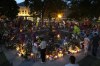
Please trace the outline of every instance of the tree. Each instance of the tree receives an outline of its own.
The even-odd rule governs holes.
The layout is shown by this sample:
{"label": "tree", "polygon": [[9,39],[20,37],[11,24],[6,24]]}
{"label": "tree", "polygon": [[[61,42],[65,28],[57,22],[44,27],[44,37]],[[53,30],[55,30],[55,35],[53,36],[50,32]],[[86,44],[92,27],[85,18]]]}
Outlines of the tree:
{"label": "tree", "polygon": [[66,8],[66,3],[62,0],[42,0],[44,1],[40,0],[25,0],[25,3],[30,7],[31,11],[31,13],[35,13],[33,14],[38,13],[41,17],[41,13],[43,18],[45,16],[49,18],[53,17],[54,13],[56,13],[60,12],[64,9]]}
{"label": "tree", "polygon": [[15,0],[0,0],[0,16],[4,16],[3,15],[10,19],[14,19],[17,15],[19,11],[18,8],[19,10],[19,8]]}
{"label": "tree", "polygon": [[71,7],[70,8],[72,12],[70,15],[70,17],[74,18],[73,17],[75,18],[76,16],[77,18],[82,17],[80,18],[89,17],[87,18],[99,17],[100,13],[100,3],[99,5],[100,1],[100,0],[71,0]]}

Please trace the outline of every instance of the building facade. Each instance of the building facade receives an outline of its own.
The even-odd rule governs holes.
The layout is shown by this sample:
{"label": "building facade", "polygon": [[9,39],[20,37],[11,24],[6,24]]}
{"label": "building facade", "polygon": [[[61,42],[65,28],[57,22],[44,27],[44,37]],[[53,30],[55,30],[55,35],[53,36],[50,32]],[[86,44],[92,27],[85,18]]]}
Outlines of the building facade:
{"label": "building facade", "polygon": [[33,18],[30,14],[30,10],[28,6],[27,8],[24,3],[24,2],[20,3],[17,5],[21,8],[19,8],[18,18],[23,18],[25,20],[31,20],[32,22]]}
{"label": "building facade", "polygon": [[[24,2],[20,3],[17,5],[20,7],[19,10],[18,17],[22,17],[21,18],[33,21],[34,19],[30,14],[30,8],[25,6]],[[67,19],[67,15],[68,16],[70,12],[67,7],[66,5],[66,10],[65,8],[62,12],[62,19]],[[37,19],[38,22],[40,19],[38,16],[39,19]],[[54,16],[56,14],[57,15],[55,12]],[[65,0],[65,1],[66,1],[67,0]],[[56,17],[55,16],[55,18],[56,18]]]}

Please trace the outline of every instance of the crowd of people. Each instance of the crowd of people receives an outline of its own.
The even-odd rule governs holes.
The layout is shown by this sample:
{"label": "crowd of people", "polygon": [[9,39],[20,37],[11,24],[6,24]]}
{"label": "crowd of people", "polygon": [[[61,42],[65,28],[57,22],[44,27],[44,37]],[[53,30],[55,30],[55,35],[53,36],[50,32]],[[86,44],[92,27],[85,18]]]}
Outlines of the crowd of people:
{"label": "crowd of people", "polygon": [[[38,36],[39,36],[38,33],[39,35],[38,31],[40,30],[44,30],[41,35],[43,34],[44,35],[49,36],[49,39],[53,39],[52,40],[53,43],[54,41],[54,37],[55,35],[60,33],[60,30],[64,30],[71,33],[76,34],[79,36],[80,36],[85,39],[83,41],[84,50],[84,54],[88,55],[87,54],[89,53],[87,52],[91,50],[91,46],[92,48],[92,55],[95,56],[97,55],[97,50],[100,44],[99,45],[100,35],[100,31],[99,26],[95,25],[87,24],[79,23],[75,21],[70,21],[56,22],[52,22],[49,26],[49,23],[45,22],[41,23],[40,21],[40,23],[28,21],[29,20],[17,20],[11,21],[5,20],[1,20],[0,23],[0,36],[1,38],[0,39],[2,43],[2,39],[5,43],[5,44],[9,45],[20,42],[21,43],[25,43],[29,45],[29,43],[32,47],[32,50],[31,50],[35,55],[36,57],[39,53],[37,49],[40,48],[40,53],[42,61],[42,63],[46,61],[45,55],[46,49],[46,45],[48,44],[49,40],[45,40],[48,39],[48,38],[42,37],[40,40],[42,41],[39,41]],[[75,63],[75,58],[73,57],[69,58],[73,60],[73,61],[70,62]],[[62,39],[63,39],[66,37],[64,36]],[[72,66],[70,65],[65,65],[68,66]],[[50,26],[52,27],[49,27]],[[52,30],[49,30],[50,29]]]}

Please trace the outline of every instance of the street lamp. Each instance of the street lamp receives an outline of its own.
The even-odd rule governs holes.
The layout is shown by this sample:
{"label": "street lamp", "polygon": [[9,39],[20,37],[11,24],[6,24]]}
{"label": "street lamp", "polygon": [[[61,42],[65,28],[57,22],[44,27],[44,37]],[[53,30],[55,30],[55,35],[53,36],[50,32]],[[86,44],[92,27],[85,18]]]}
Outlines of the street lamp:
{"label": "street lamp", "polygon": [[58,20],[58,22],[60,22],[62,18],[62,14],[58,14],[57,16]]}
{"label": "street lamp", "polygon": [[62,19],[60,18],[62,18],[62,14],[58,14],[58,18]]}

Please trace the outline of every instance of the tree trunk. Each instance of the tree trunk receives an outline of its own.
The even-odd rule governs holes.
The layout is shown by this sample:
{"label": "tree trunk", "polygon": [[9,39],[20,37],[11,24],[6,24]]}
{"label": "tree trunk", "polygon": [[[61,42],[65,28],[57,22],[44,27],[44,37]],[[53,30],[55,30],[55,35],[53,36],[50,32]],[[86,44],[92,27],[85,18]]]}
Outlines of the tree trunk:
{"label": "tree trunk", "polygon": [[52,31],[51,19],[51,14],[49,12],[48,16],[49,22],[49,30]]}
{"label": "tree trunk", "polygon": [[44,13],[42,9],[42,24],[43,26],[44,18]]}

